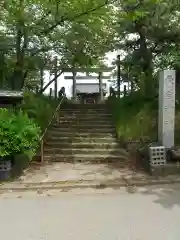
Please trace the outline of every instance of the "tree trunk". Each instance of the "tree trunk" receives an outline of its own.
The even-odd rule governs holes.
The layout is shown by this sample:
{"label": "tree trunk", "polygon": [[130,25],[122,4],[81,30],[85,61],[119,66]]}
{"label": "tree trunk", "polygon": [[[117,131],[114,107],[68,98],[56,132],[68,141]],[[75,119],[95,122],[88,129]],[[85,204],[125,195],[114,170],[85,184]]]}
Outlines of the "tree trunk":
{"label": "tree trunk", "polygon": [[1,90],[4,86],[5,74],[6,69],[5,58],[3,51],[1,54],[0,52],[0,88]]}
{"label": "tree trunk", "polygon": [[143,61],[142,65],[142,69],[145,75],[144,90],[144,95],[147,96],[152,96],[154,92],[153,74],[153,66],[152,57],[152,53],[150,49],[148,49],[145,35],[143,31],[142,26],[137,26],[137,31],[139,35],[140,39],[139,40],[141,56]]}
{"label": "tree trunk", "polygon": [[58,76],[55,76],[52,80],[48,81],[50,82],[46,84],[43,88],[43,90],[42,88],[39,92],[39,94],[41,94],[55,81],[60,75],[61,77],[61,75],[63,72],[63,70],[56,75]]}
{"label": "tree trunk", "polygon": [[25,27],[23,15],[24,15],[24,0],[19,0],[19,19],[17,23],[17,27],[16,44],[16,61],[15,65],[14,70],[11,77],[11,85],[13,90],[20,90],[23,88],[24,84],[25,78],[27,75],[28,74],[24,74],[24,64],[25,50],[27,47],[28,42],[27,35]]}
{"label": "tree trunk", "polygon": [[44,69],[42,65],[40,68],[40,90],[42,90],[44,85]]}

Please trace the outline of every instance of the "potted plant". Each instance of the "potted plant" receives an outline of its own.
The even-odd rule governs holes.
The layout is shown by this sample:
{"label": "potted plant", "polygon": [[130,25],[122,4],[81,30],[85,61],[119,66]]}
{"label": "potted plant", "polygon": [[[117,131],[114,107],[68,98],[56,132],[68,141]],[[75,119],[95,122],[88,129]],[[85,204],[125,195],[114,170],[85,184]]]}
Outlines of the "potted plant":
{"label": "potted plant", "polygon": [[17,156],[20,155],[28,156],[28,159],[31,159],[34,154],[36,153],[36,149],[38,145],[40,136],[40,130],[39,126],[34,123],[33,120],[29,119],[28,116],[21,111],[15,112],[11,110],[5,109],[0,109],[0,166],[0,180],[7,180],[10,176],[12,167],[18,162]]}

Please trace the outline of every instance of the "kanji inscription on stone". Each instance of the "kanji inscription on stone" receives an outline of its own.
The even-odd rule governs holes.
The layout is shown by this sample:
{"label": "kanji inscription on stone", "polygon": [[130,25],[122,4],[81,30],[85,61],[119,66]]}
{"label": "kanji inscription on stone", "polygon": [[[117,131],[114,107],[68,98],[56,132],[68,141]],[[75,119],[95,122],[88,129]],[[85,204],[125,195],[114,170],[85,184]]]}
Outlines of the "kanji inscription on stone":
{"label": "kanji inscription on stone", "polygon": [[167,148],[170,148],[174,146],[174,134],[175,114],[175,71],[173,70],[165,70],[160,72],[159,83],[159,112],[158,133],[158,139],[161,144]]}

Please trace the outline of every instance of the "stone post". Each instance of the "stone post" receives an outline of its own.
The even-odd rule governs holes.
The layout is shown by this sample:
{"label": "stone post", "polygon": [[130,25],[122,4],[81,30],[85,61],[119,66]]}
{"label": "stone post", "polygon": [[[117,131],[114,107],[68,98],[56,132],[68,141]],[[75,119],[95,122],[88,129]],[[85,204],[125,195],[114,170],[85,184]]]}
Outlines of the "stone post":
{"label": "stone post", "polygon": [[160,72],[159,77],[159,107],[158,136],[158,140],[161,144],[167,148],[170,148],[174,146],[174,135],[175,115],[175,70],[165,70]]}

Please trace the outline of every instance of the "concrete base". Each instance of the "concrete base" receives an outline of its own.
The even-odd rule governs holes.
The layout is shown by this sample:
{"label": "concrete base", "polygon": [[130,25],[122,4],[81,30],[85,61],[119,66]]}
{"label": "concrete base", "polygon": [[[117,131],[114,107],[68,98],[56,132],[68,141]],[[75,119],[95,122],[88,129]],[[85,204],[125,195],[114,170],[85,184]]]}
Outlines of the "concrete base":
{"label": "concrete base", "polygon": [[176,165],[178,164],[172,163],[167,163],[166,165],[162,166],[151,166],[150,169],[150,174],[154,176],[160,176],[175,175],[180,174],[180,166]]}
{"label": "concrete base", "polygon": [[172,161],[173,158],[168,154],[168,160],[171,161],[171,162],[168,162],[164,165],[159,165],[155,166],[150,164],[149,158],[148,154],[147,149],[144,149],[144,151],[141,151],[137,154],[139,154],[140,164],[144,170],[150,174],[150,175],[158,177],[159,176],[175,175],[180,174],[180,163],[176,162],[173,162]]}

